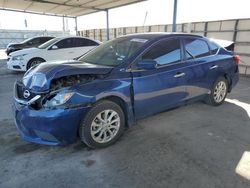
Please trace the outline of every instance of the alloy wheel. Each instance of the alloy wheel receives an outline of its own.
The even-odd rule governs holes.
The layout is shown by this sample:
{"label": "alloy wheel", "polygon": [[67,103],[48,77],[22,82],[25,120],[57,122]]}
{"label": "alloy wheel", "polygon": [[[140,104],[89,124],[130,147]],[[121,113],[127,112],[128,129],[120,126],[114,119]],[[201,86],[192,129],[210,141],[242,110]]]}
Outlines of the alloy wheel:
{"label": "alloy wheel", "polygon": [[227,84],[223,81],[219,81],[215,87],[214,92],[214,101],[217,103],[219,103],[223,101],[226,95],[227,89]]}
{"label": "alloy wheel", "polygon": [[91,136],[95,142],[102,143],[106,143],[110,141],[115,137],[119,130],[121,121],[120,122],[120,118],[117,112],[113,110],[109,109],[105,110],[96,115],[94,119],[91,124]]}

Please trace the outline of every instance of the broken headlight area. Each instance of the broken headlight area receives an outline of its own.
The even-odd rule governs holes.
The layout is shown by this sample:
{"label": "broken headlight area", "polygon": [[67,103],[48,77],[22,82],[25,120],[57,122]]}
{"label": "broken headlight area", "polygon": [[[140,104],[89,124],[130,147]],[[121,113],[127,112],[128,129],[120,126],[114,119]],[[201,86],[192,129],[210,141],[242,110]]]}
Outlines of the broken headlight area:
{"label": "broken headlight area", "polygon": [[[65,104],[74,96],[74,92],[69,88],[78,84],[82,84],[90,82],[96,79],[104,78],[104,75],[69,75],[71,76],[66,76],[51,80],[50,89],[46,91],[37,93],[31,93],[33,94],[29,97],[35,97],[35,95],[39,95],[40,97],[36,100],[29,104],[28,103],[29,107],[35,110],[39,110],[43,108],[54,108],[59,107],[64,105],[69,106]],[[19,99],[23,100],[23,92],[26,90],[24,85],[22,82],[22,87],[21,85],[18,90],[18,86],[17,88],[18,98]],[[31,100],[30,98],[27,100]]]}
{"label": "broken headlight area", "polygon": [[101,75],[69,75],[71,76],[66,76],[52,80],[51,83],[49,92],[45,95],[44,96],[41,103],[41,107],[50,108],[58,107],[65,104],[68,101],[73,97],[74,93],[73,91],[70,91],[70,87],[74,86],[78,84],[82,84],[87,83],[99,78],[103,78],[105,76]]}
{"label": "broken headlight area", "polygon": [[74,94],[74,92],[64,91],[60,91],[62,92],[53,92],[49,95],[44,98],[43,102],[43,106],[46,108],[51,108],[65,104]]}
{"label": "broken headlight area", "polygon": [[63,89],[59,90],[50,92],[40,93],[34,97],[39,96],[39,98],[31,103],[27,103],[28,107],[34,110],[39,110],[45,108],[55,108],[65,104],[74,94],[74,92],[72,92],[66,89]]}

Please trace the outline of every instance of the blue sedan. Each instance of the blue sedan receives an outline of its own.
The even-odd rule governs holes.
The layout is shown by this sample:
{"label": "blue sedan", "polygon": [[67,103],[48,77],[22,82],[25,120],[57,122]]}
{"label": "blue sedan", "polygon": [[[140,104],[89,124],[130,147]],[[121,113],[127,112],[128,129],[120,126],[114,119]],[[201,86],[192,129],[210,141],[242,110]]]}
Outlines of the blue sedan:
{"label": "blue sedan", "polygon": [[210,105],[217,106],[223,103],[227,95],[237,83],[239,78],[238,65],[240,60],[238,56],[207,38],[195,35],[178,33],[148,33],[144,34],[136,34],[124,36],[107,42],[99,46],[90,52],[74,60],[49,62],[34,66],[26,72],[22,80],[16,82],[14,89],[14,101],[13,105],[16,127],[24,140],[35,143],[51,145],[63,145],[75,142],[78,137],[91,148],[99,148],[111,145],[123,134],[125,128],[134,124],[139,119],[179,106],[196,101],[204,101]]}

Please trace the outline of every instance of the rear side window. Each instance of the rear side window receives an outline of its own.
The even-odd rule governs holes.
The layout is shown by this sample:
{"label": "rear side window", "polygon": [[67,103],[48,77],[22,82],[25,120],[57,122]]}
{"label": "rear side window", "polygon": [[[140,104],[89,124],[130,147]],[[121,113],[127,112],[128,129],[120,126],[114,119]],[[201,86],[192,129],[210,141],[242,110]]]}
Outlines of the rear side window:
{"label": "rear side window", "polygon": [[211,54],[216,54],[218,52],[219,48],[219,46],[213,42],[210,42],[210,48]]}
{"label": "rear side window", "polygon": [[35,38],[31,40],[28,42],[28,44],[33,45],[38,45],[40,41],[39,42],[39,38]]}
{"label": "rear side window", "polygon": [[184,40],[186,56],[187,59],[197,58],[204,57],[210,55],[210,50],[206,41],[199,39],[193,38],[189,38]]}
{"label": "rear side window", "polygon": [[96,42],[88,39],[76,38],[75,39],[75,47],[79,47],[90,46],[96,46],[99,44]]}
{"label": "rear side window", "polygon": [[58,48],[58,49],[69,48],[75,47],[74,46],[74,42],[73,38],[68,38],[64,39],[55,44]]}
{"label": "rear side window", "polygon": [[162,65],[179,62],[181,60],[181,56],[180,43],[179,39],[170,39],[166,40],[163,40],[158,43],[150,48],[142,57],[142,60],[149,59],[155,60],[158,63],[156,64]]}
{"label": "rear side window", "polygon": [[42,44],[46,42],[51,39],[53,38],[47,37],[43,37],[41,38],[40,39],[40,44]]}

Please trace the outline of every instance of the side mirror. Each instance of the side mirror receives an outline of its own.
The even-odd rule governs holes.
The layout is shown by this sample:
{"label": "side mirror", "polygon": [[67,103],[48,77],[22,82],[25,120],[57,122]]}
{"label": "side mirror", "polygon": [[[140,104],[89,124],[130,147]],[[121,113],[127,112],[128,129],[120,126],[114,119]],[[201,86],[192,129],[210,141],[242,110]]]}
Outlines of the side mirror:
{"label": "side mirror", "polygon": [[50,48],[53,50],[59,49],[58,48],[58,46],[54,45]]}
{"label": "side mirror", "polygon": [[150,59],[144,59],[146,60],[139,61],[137,64],[137,69],[144,70],[151,70],[156,68],[157,64],[158,63],[154,60]]}

